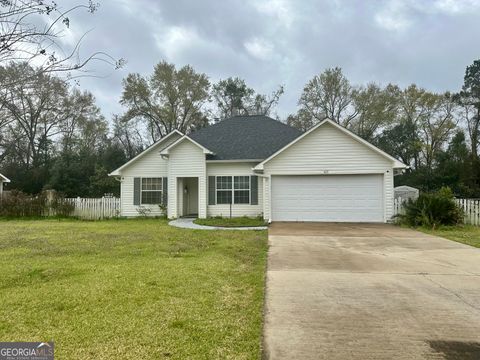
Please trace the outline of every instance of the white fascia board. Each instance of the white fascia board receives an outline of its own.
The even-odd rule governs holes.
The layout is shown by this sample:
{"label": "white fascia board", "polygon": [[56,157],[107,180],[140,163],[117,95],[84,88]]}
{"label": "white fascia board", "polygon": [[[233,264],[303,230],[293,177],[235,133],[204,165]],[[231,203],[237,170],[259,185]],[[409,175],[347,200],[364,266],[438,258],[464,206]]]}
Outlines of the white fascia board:
{"label": "white fascia board", "polygon": [[183,137],[174,142],[160,152],[161,155],[168,155],[170,150],[171,149],[179,144],[185,140],[187,140],[191,142],[195,145],[202,149],[204,154],[207,154],[214,155],[214,153],[202,145],[192,139],[188,136],[187,135],[183,135]]}
{"label": "white fascia board", "polygon": [[249,163],[260,162],[264,159],[233,159],[229,160],[206,160],[207,163]]}
{"label": "white fascia board", "polygon": [[303,134],[292,141],[276,152],[259,164],[253,169],[258,170],[263,170],[265,162],[266,163],[287,149],[291,146],[319,128],[320,127],[327,123],[330,124],[356,140],[357,141],[367,146],[371,149],[393,162],[393,168],[407,168],[408,166],[404,164],[390,155],[375,146],[367,141],[363,139],[349,130],[335,122],[327,118],[322,121],[307,131]]}
{"label": "white fascia board", "polygon": [[1,173],[0,175],[0,179],[2,182],[9,183],[11,182],[10,179],[9,179],[3,175]]}
{"label": "white fascia board", "polygon": [[107,175],[110,176],[117,176],[121,175],[121,170],[125,168],[154,149],[155,148],[160,144],[169,138],[174,134],[177,134],[183,137],[185,135],[179,131],[175,129],[164,137],[158,141],[156,142],[136,156],[128,161],[124,164]]}

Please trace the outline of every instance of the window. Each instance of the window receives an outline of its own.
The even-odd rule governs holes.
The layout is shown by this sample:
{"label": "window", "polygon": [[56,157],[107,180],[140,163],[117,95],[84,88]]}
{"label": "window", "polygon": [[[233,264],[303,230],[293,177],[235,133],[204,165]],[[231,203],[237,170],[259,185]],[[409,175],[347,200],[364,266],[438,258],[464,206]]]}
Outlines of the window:
{"label": "window", "polygon": [[163,189],[162,178],[141,178],[141,204],[162,204],[162,195]]}
{"label": "window", "polygon": [[216,188],[217,204],[228,204],[232,203],[237,204],[250,204],[250,176],[216,176]]}
{"label": "window", "polygon": [[230,176],[218,176],[216,178],[217,200],[217,204],[230,204],[232,201],[232,177]]}
{"label": "window", "polygon": [[234,179],[234,203],[237,204],[249,204],[250,202],[250,176],[235,176]]}

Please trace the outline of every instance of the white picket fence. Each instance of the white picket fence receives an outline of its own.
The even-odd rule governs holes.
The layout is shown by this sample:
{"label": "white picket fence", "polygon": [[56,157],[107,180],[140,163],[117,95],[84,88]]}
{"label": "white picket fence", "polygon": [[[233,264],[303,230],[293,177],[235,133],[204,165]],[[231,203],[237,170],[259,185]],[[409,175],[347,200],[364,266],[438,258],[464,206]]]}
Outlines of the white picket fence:
{"label": "white picket fence", "polygon": [[475,225],[476,226],[480,226],[480,199],[455,199],[458,206],[463,209],[464,215],[464,220],[465,224]]}
{"label": "white picket fence", "polygon": [[104,219],[116,217],[120,216],[120,198],[111,197],[93,198],[70,198],[64,199],[75,206],[72,215],[81,219],[92,220]]}
{"label": "white picket fence", "polygon": [[[455,201],[459,207],[463,209],[464,215],[464,223],[476,226],[480,226],[480,199],[461,199],[457,198]],[[404,212],[404,203],[405,203],[404,199],[398,198],[394,200],[394,215],[401,214]]]}
{"label": "white picket fence", "polygon": [[394,216],[405,213],[404,212],[404,204],[406,200],[401,198],[395,198],[394,201],[394,213],[393,211]]}

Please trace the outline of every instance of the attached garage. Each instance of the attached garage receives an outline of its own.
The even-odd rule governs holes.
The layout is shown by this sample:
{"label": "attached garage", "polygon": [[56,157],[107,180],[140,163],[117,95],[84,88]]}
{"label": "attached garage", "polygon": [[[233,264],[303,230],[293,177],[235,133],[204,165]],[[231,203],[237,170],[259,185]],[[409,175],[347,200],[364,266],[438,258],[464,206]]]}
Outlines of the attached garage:
{"label": "attached garage", "polygon": [[272,216],[272,221],[320,221],[343,222],[384,222],[383,174],[372,174],[360,175],[334,175],[272,176],[272,192],[271,196]]}
{"label": "attached garage", "polygon": [[393,178],[396,173],[401,173],[407,166],[333,121],[326,119],[254,167],[254,171],[264,178],[264,217],[270,221],[307,221],[330,222],[387,222],[393,217]]}

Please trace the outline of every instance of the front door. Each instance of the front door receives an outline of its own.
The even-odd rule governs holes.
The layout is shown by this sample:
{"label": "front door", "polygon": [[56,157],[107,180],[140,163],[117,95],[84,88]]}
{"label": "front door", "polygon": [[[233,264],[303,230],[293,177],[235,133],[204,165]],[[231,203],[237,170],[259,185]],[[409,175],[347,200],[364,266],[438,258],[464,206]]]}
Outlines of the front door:
{"label": "front door", "polygon": [[190,177],[188,178],[183,178],[182,190],[182,216],[198,216],[198,178],[194,177]]}

